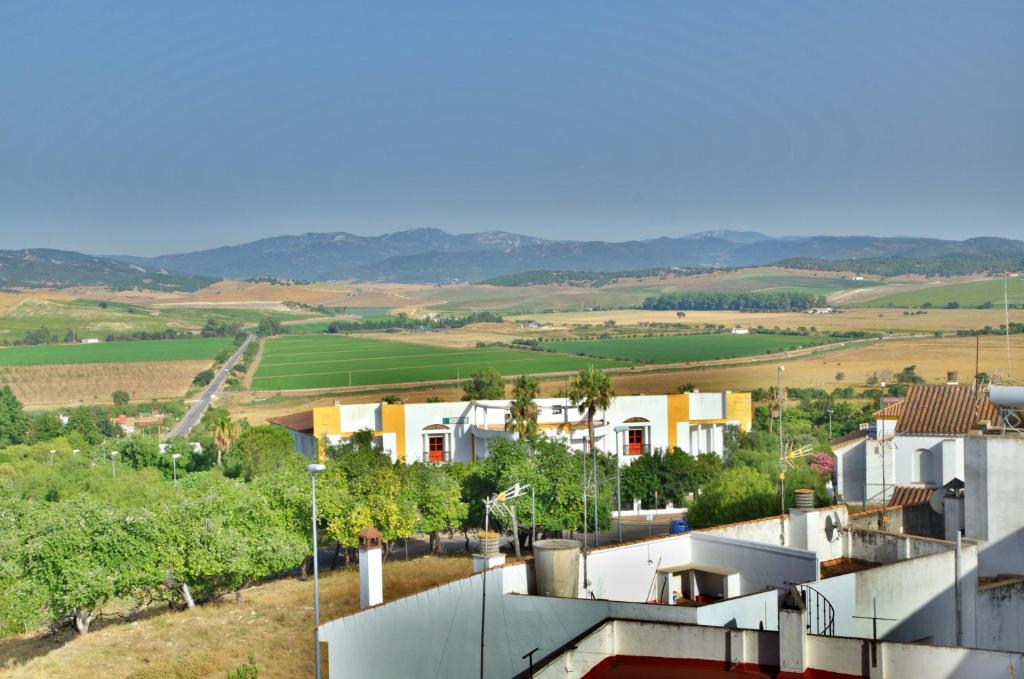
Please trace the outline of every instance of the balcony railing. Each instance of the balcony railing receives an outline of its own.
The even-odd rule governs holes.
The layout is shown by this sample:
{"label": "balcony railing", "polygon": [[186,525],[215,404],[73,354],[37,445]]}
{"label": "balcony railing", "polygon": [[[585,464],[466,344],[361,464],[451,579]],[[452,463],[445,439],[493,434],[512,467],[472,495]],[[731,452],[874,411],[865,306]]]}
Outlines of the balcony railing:
{"label": "balcony railing", "polygon": [[446,450],[442,452],[433,451],[423,451],[422,456],[422,461],[425,463],[433,463],[435,464],[448,463],[452,461],[451,450]]}
{"label": "balcony railing", "polygon": [[650,452],[650,444],[646,443],[627,443],[625,446],[625,455],[632,456],[637,456]]}

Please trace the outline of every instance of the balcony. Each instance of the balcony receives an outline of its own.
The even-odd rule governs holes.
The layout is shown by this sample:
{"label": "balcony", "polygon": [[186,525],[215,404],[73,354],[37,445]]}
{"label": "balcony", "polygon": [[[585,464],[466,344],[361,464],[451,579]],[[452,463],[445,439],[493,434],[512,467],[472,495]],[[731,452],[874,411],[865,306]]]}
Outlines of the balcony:
{"label": "balcony", "polygon": [[650,453],[651,448],[649,443],[626,443],[624,449],[623,454],[629,456],[638,456],[643,454]]}
{"label": "balcony", "polygon": [[421,458],[422,462],[436,464],[450,463],[452,460],[452,455],[450,450],[440,451],[428,451],[422,451]]}

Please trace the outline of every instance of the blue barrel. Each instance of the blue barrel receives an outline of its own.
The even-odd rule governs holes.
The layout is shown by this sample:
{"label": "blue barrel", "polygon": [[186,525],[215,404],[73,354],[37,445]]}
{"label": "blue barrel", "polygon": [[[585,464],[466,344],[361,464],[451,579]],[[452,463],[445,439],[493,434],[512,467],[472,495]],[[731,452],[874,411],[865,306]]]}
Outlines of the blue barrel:
{"label": "blue barrel", "polygon": [[682,519],[671,520],[670,527],[670,534],[677,534],[686,533],[690,531],[689,521]]}

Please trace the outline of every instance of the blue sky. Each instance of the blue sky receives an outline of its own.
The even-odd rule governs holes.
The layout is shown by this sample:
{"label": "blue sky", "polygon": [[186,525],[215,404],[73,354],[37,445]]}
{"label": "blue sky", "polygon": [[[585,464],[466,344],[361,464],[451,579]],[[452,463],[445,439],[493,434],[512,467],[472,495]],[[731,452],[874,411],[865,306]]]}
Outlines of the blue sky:
{"label": "blue sky", "polygon": [[536,2],[514,3],[52,2],[5,0],[0,6],[0,248],[57,247],[103,253],[153,254],[198,249],[285,233],[342,230],[365,234],[432,226],[455,232],[501,229],[557,238],[624,240],[723,228],[751,229],[777,235],[822,234],[922,235],[953,238],[1024,235],[1024,74],[1024,2],[957,2]]}

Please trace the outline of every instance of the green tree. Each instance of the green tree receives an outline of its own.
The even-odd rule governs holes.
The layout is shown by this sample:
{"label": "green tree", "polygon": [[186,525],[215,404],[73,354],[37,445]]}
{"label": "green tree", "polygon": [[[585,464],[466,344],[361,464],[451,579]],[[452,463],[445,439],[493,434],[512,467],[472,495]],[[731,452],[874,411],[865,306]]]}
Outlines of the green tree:
{"label": "green tree", "polygon": [[537,422],[540,410],[535,400],[539,395],[539,384],[536,379],[527,375],[520,375],[513,384],[512,393],[512,398],[506,418],[506,430],[514,432],[523,440],[532,440],[536,438],[539,430]]}
{"label": "green tree", "polygon": [[693,527],[705,527],[769,516],[777,511],[778,496],[769,475],[747,466],[740,466],[725,470],[720,476],[709,483],[691,505],[688,515]]}
{"label": "green tree", "polygon": [[49,441],[58,437],[63,433],[63,427],[59,419],[55,413],[49,412],[43,412],[32,418],[28,434],[26,438],[32,441],[37,442]]}
{"label": "green tree", "polygon": [[127,512],[105,506],[87,496],[77,496],[65,502],[51,504],[35,515],[23,548],[23,569],[34,584],[46,592],[46,611],[53,622],[73,621],[76,631],[86,634],[92,622],[109,600],[157,588],[163,580],[161,531],[150,512],[140,508]]}
{"label": "green tree", "polygon": [[222,465],[224,455],[240,435],[240,425],[231,418],[229,413],[223,409],[218,409],[208,412],[209,418],[204,415],[203,421],[205,426],[211,432],[217,452],[217,458],[216,462],[218,466]]}
{"label": "green tree", "polygon": [[279,321],[272,319],[265,318],[260,320],[257,326],[256,334],[263,337],[281,334],[286,331]]}
{"label": "green tree", "polygon": [[488,366],[480,369],[473,373],[464,387],[464,393],[463,400],[496,400],[504,398],[504,383],[500,374],[496,369]]}
{"label": "green tree", "polygon": [[570,381],[568,392],[569,398],[577,408],[580,414],[586,417],[588,428],[588,450],[593,451],[595,444],[594,418],[598,410],[607,410],[610,406],[615,393],[610,379],[606,373],[590,365],[586,368],[582,369]]}
{"label": "green tree", "polygon": [[96,416],[91,409],[85,406],[81,406],[71,411],[68,417],[67,431],[72,432],[77,432],[87,441],[91,444],[99,443],[103,436],[98,426]]}
{"label": "green tree", "polygon": [[123,411],[129,404],[130,400],[130,396],[128,392],[124,390],[116,390],[111,394],[111,398],[116,408]]}
{"label": "green tree", "polygon": [[416,526],[416,531],[429,534],[430,548],[431,553],[443,553],[440,531],[452,529],[462,524],[468,512],[468,506],[461,498],[461,487],[458,479],[447,471],[449,465],[443,466],[431,464],[417,463],[408,468],[414,485],[415,499],[419,512],[419,519]]}
{"label": "green tree", "polygon": [[28,422],[21,403],[8,385],[4,385],[0,392],[0,448],[23,441],[28,427]]}
{"label": "green tree", "polygon": [[238,468],[240,475],[248,482],[259,476],[275,473],[284,466],[297,460],[299,455],[294,449],[292,438],[284,429],[271,425],[262,425],[246,429],[240,436],[228,456],[228,463]]}

